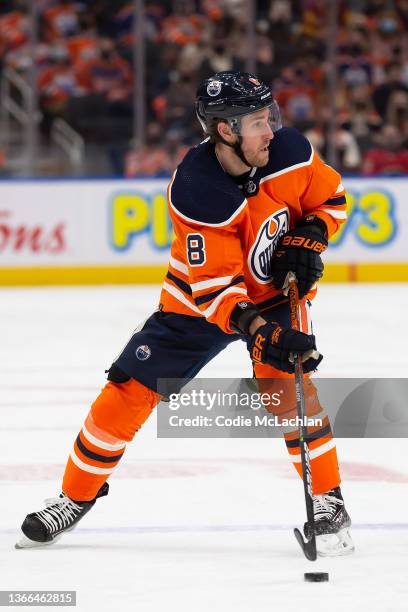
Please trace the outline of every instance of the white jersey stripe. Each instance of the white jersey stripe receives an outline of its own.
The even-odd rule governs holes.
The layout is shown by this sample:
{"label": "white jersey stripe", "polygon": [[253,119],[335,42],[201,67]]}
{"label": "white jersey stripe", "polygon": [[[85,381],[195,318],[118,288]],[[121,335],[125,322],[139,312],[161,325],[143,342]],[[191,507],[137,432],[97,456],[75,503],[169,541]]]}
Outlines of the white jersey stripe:
{"label": "white jersey stripe", "polygon": [[314,153],[313,147],[312,146],[312,151],[310,157],[307,161],[296,164],[293,165],[276,172],[268,175],[264,177],[260,180],[260,184],[272,178],[283,175],[293,170],[310,165],[313,161]]}
{"label": "white jersey stripe", "polygon": [[197,313],[207,317],[211,316],[215,311],[219,304],[226,295],[233,293],[238,294],[242,294],[247,296],[247,292],[245,289],[238,287],[230,287],[226,289],[220,294],[216,297],[212,303],[207,309],[202,311],[188,300],[182,292],[175,287],[171,285],[164,281],[163,285],[163,289],[167,291],[177,299],[192,310]]}
{"label": "white jersey stripe", "polygon": [[175,297],[179,301],[188,307],[193,311],[197,313],[202,314],[198,307],[191,303],[180,290],[166,282],[163,282],[162,288]]}
{"label": "white jersey stripe", "polygon": [[208,317],[212,315],[224,297],[228,294],[241,294],[247,296],[248,298],[246,289],[234,286],[235,287],[230,287],[226,289],[220,294],[216,297],[212,303],[206,310],[202,312],[204,316]]}
{"label": "white jersey stripe", "polygon": [[188,266],[181,262],[170,256],[169,262],[172,267],[182,273],[186,275],[188,275]]}
{"label": "white jersey stripe", "polygon": [[194,291],[198,291],[209,288],[219,286],[225,285],[229,284],[232,280],[234,276],[226,276],[224,277],[220,277],[194,283],[190,285],[191,289]]}
{"label": "white jersey stripe", "polygon": [[347,219],[347,212],[345,211],[334,210],[330,208],[322,208],[324,209],[319,209],[321,210],[332,216],[333,218],[338,219]]}

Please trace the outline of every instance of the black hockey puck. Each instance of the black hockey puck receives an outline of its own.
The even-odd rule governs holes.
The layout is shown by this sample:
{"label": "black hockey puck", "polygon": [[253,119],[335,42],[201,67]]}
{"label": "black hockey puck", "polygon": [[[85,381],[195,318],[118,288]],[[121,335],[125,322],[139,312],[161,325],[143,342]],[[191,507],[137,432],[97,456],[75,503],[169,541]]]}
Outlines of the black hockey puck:
{"label": "black hockey puck", "polygon": [[308,582],[325,582],[329,581],[329,574],[325,572],[315,572],[311,573],[304,573],[304,580]]}

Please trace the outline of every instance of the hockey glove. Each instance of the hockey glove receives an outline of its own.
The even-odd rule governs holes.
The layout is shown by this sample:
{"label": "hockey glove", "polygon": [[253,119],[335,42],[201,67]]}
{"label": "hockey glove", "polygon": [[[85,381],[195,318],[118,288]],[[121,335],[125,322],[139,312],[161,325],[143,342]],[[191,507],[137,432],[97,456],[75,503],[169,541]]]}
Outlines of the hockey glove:
{"label": "hockey glove", "polygon": [[290,373],[294,373],[293,353],[302,353],[303,371],[306,373],[316,369],[323,357],[316,349],[315,337],[310,335],[287,328],[283,328],[275,322],[268,322],[258,328],[248,341],[248,348],[253,362],[258,363],[268,364],[279,370]]}
{"label": "hockey glove", "polygon": [[325,223],[317,217],[311,215],[298,222],[295,228],[287,232],[281,239],[273,256],[271,264],[271,272],[274,287],[278,289],[287,289],[289,282],[289,272],[294,273],[296,277],[300,300],[311,290],[314,284],[322,277],[324,266],[320,254],[328,247],[327,230]]}

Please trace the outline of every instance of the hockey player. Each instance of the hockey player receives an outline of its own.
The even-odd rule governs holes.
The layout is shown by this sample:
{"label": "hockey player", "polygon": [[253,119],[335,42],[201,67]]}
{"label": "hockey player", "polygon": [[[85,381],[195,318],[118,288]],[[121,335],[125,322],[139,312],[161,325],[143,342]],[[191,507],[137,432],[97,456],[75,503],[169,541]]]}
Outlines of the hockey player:
{"label": "hockey player", "polygon": [[[190,379],[230,342],[245,339],[259,385],[268,378],[269,391],[274,378],[294,389],[291,352],[302,354],[306,394],[312,404],[320,409],[314,387],[306,374],[315,370],[322,358],[311,332],[309,301],[316,293],[316,284],[323,272],[321,254],[327,247],[328,239],[346,218],[346,199],[340,176],[317,156],[307,139],[294,129],[282,128],[279,110],[269,87],[247,72],[220,72],[203,82],[197,92],[196,111],[206,136],[203,142],[189,151],[175,172],[168,188],[168,204],[175,234],[167,274],[162,287],[159,307],[135,333],[108,371],[108,382],[93,404],[69,456],[63,479],[61,496],[48,500],[44,509],[27,515],[22,525],[23,537],[16,546],[20,548],[50,544],[76,525],[100,497],[108,493],[107,479],[122,458],[126,447],[160,400],[157,379]],[[309,439],[318,553],[325,555],[346,554],[354,549],[349,532],[350,522],[340,490],[340,478],[336,450],[329,422],[326,416],[322,426],[309,431]],[[302,331],[291,331],[288,299],[285,293],[290,271],[296,275],[301,300],[299,309]],[[284,434],[288,450],[296,469],[301,474],[299,431],[295,430]],[[295,396],[280,409],[279,415],[294,413]]]}

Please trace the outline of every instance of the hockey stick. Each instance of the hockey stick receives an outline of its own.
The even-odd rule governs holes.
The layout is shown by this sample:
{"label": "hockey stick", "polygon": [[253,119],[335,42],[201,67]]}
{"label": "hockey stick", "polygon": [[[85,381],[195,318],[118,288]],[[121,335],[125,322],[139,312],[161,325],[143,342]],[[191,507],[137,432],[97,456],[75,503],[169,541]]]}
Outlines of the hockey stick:
{"label": "hockey stick", "polygon": [[[301,420],[299,441],[301,454],[302,475],[304,488],[307,518],[312,534],[310,538],[305,540],[300,530],[295,527],[294,534],[307,559],[313,561],[317,559],[315,529],[313,505],[311,472],[309,448],[306,440],[307,432],[307,428],[304,424],[304,419],[306,415],[306,411],[303,381],[303,371],[302,362],[300,354],[294,353],[295,384],[297,415]],[[291,275],[289,283],[289,295],[291,326],[295,331],[301,331],[298,314],[299,294],[295,276]]]}

